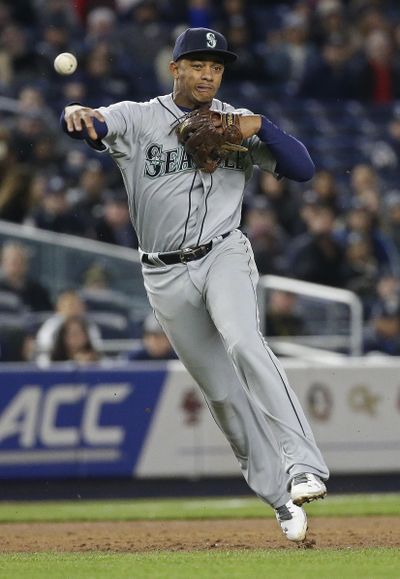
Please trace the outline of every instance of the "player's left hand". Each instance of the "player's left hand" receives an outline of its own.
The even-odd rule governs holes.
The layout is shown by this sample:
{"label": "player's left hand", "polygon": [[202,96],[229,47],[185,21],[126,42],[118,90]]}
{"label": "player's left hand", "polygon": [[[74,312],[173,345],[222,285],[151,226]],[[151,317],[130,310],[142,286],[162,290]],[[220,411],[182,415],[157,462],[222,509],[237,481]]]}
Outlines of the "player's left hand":
{"label": "player's left hand", "polygon": [[258,133],[259,130],[261,129],[262,119],[260,115],[240,115],[239,120],[240,130],[244,139],[249,138]]}
{"label": "player's left hand", "polygon": [[[232,152],[246,152],[247,148],[241,145],[244,137],[240,125],[240,115],[232,113],[222,113],[210,110],[206,105],[188,113],[182,121],[176,127],[177,139],[184,147],[186,151],[192,158],[198,169],[210,173],[214,172],[225,158]],[[246,134],[251,132],[250,124],[245,122],[244,126]]]}

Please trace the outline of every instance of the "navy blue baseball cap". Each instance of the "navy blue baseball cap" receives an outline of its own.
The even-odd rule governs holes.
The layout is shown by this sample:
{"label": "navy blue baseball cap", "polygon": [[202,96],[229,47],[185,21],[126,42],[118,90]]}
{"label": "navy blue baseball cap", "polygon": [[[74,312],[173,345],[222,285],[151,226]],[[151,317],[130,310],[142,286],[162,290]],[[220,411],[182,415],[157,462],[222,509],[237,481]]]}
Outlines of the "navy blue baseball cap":
{"label": "navy blue baseball cap", "polygon": [[198,53],[209,53],[213,55],[221,57],[226,63],[230,63],[236,61],[237,55],[231,51],[227,50],[228,46],[226,38],[220,32],[205,28],[187,28],[176,40],[173,52],[173,62],[181,58]]}

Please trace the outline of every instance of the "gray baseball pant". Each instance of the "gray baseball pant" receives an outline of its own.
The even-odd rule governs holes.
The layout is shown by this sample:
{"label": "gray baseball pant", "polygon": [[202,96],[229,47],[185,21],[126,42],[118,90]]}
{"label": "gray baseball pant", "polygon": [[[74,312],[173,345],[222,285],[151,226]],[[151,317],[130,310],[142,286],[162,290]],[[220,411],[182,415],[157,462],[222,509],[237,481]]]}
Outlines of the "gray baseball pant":
{"label": "gray baseball pant", "polygon": [[180,359],[201,389],[215,421],[227,438],[240,465],[243,474],[251,489],[261,498],[274,508],[289,501],[288,484],[297,473],[311,472],[327,480],[329,472],[315,441],[310,427],[299,402],[289,384],[284,370],[262,337],[259,328],[256,288],[258,274],[249,240],[237,229],[231,235],[219,243],[202,259],[184,264],[163,267],[143,266],[144,281],[150,302],[158,319]]}

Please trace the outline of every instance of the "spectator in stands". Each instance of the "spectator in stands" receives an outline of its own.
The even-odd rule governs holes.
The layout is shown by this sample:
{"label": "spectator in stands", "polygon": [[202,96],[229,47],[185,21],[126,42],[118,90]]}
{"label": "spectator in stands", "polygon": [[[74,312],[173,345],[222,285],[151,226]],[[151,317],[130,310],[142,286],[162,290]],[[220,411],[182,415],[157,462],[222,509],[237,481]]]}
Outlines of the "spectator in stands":
{"label": "spectator in stands", "polygon": [[130,220],[129,211],[126,194],[124,191],[112,191],[107,194],[105,199],[102,218],[101,216],[95,224],[95,228],[96,240],[130,248],[137,249],[138,245],[138,241]]}
{"label": "spectator in stands", "polygon": [[387,234],[394,244],[399,254],[400,254],[400,190],[391,190],[386,196],[384,200],[384,210],[383,217],[386,227]]}
{"label": "spectator in stands", "polygon": [[308,207],[307,232],[294,238],[289,246],[288,275],[303,280],[330,286],[343,287],[345,281],[343,268],[344,252],[343,247],[336,238],[335,229],[335,214],[330,206],[321,204],[313,204]]}
{"label": "spectator in stands", "polygon": [[282,33],[283,41],[274,46],[268,46],[264,55],[264,66],[267,77],[274,79],[284,85],[286,93],[290,95],[297,94],[300,85],[307,70],[314,65],[317,55],[314,46],[310,43],[308,23],[304,16],[297,13],[291,12],[284,18]]}
{"label": "spectator in stands", "polygon": [[139,77],[141,83],[135,83],[135,89],[140,92],[138,99],[149,97],[156,85],[156,79],[154,71],[154,63],[157,56],[169,40],[169,30],[164,24],[162,20],[158,4],[155,0],[139,0],[133,7],[130,12],[124,20],[124,26],[120,32],[125,55],[140,55],[140,58],[135,59],[129,58],[129,72],[133,81]]}
{"label": "spectator in stands", "polygon": [[278,223],[274,211],[270,208],[266,199],[261,197],[256,197],[247,208],[243,225],[244,231],[251,241],[257,266],[259,270],[260,274],[280,274],[284,269],[284,255],[287,241],[287,237],[283,229]]}
{"label": "spectator in stands", "polygon": [[[380,210],[380,205],[381,201],[378,190],[373,189],[365,189],[359,193],[357,200],[359,204],[366,208],[366,209],[371,215],[376,226],[379,224],[381,215]],[[353,201],[356,202],[356,200]]]}
{"label": "spectator in stands", "polygon": [[96,237],[95,226],[96,222],[102,217],[104,198],[113,194],[106,187],[105,173],[99,161],[93,159],[87,163],[80,174],[78,186],[72,189],[68,192],[68,198],[72,204],[74,214],[78,216],[84,225],[86,235],[90,237]]}
{"label": "spectator in stands", "polygon": [[170,60],[171,62],[173,48],[176,38],[186,29],[187,25],[179,25],[170,30],[168,41],[159,51],[154,61],[154,70],[158,85],[160,88],[160,92],[167,93],[171,91],[172,87],[171,82],[171,78],[168,67]]}
{"label": "spectator in stands", "polygon": [[[310,64],[305,70],[303,75],[299,84],[297,95],[302,98],[313,98],[325,101],[338,102],[336,101],[352,98],[354,89],[353,86],[351,65],[349,56],[350,52],[350,45],[341,39],[331,39],[322,46],[320,54]],[[323,83],[320,79],[324,79]]]}
{"label": "spectator in stands", "polygon": [[313,180],[312,178],[310,189],[305,192],[303,197],[311,203],[318,203],[329,206],[337,217],[342,211],[342,202],[340,198],[338,187],[334,176],[332,172],[325,169],[321,169],[315,172]]}
{"label": "spectator in stands", "polygon": [[354,86],[354,96],[360,100],[370,102],[376,104],[387,104],[400,97],[400,65],[395,55],[392,41],[389,33],[381,30],[374,30],[366,37],[364,45],[364,54],[354,68],[353,76]]}
{"label": "spectator in stands", "polygon": [[278,290],[273,290],[269,293],[266,314],[266,328],[265,335],[270,336],[277,336],[282,337],[304,335],[304,322],[303,318],[296,309],[297,307],[297,299],[295,294]]}
{"label": "spectator in stands", "polygon": [[238,54],[238,60],[232,63],[232,67],[227,68],[224,78],[227,82],[237,82],[241,83],[245,80],[260,82],[260,71],[263,65],[262,59],[258,55],[254,53],[251,43],[251,32],[245,23],[226,29],[226,36],[231,50]]}
{"label": "spectator in stands", "polygon": [[28,111],[32,114],[34,114],[41,118],[45,121],[47,130],[51,128],[57,131],[58,123],[54,111],[47,105],[44,99],[44,90],[33,84],[27,84],[20,89],[18,96],[18,106],[21,112]]}
{"label": "spectator in stands", "polygon": [[0,26],[2,30],[4,27],[12,22],[12,18],[11,7],[7,4],[6,0],[1,0],[0,3]]}
{"label": "spectator in stands", "polygon": [[389,123],[387,129],[387,134],[385,140],[388,144],[391,149],[394,153],[395,161],[394,165],[397,170],[400,166],[400,118],[396,112],[394,117]]}
{"label": "spectator in stands", "polygon": [[4,243],[1,254],[1,267],[0,290],[14,294],[19,298],[24,308],[31,311],[50,311],[52,307],[48,291],[37,281],[31,278],[29,274],[29,255],[27,247],[21,244],[12,241]]}
{"label": "spectator in stands", "polygon": [[398,277],[391,274],[384,274],[378,281],[375,287],[375,299],[370,312],[372,317],[374,317],[379,313],[383,311],[395,311],[400,310],[400,282]]}
{"label": "spectator in stands", "polygon": [[23,324],[13,323],[7,321],[1,323],[0,330],[0,362],[6,363],[15,362],[31,362],[34,356],[35,342],[34,336]]}
{"label": "spectator in stands", "polygon": [[104,6],[101,6],[94,8],[89,12],[86,22],[86,31],[85,42],[88,47],[93,47],[100,42],[100,43],[105,42],[112,45],[116,42],[118,42],[118,31],[116,13],[111,8]]}
{"label": "spectator in stands", "polygon": [[[64,321],[70,318],[78,317],[87,319],[85,305],[78,293],[74,290],[65,290],[59,294],[56,302],[55,313],[45,321],[38,331],[36,337],[36,358],[38,363],[42,365],[48,364],[50,360],[50,355],[61,327]],[[88,323],[88,331],[91,340],[96,350],[101,350],[101,334],[97,325],[92,322]]]}
{"label": "spectator in stands", "polygon": [[0,127],[0,219],[2,219],[16,223],[22,223],[31,208],[32,200],[30,190],[32,176],[32,172],[30,166],[26,164],[18,163],[16,154],[10,134],[6,129]]}
{"label": "spectator in stands", "polygon": [[[149,59],[151,55],[154,55],[166,40],[166,30],[163,24],[160,14],[159,3],[155,0],[137,0],[131,11],[131,21],[126,29],[127,37],[129,34],[129,30],[131,30],[130,38],[133,43],[131,46],[137,49],[134,53],[142,53],[145,60]],[[186,9],[188,9],[188,4],[186,0]]]}
{"label": "spectator in stands", "polygon": [[370,323],[365,332],[364,349],[364,353],[375,352],[381,352],[385,354],[396,356],[400,356],[400,312],[399,308],[392,308],[386,305],[382,305],[380,309],[375,311]]}
{"label": "spectator in stands", "polygon": [[361,0],[353,0],[354,8],[354,13],[356,14],[356,18],[354,22],[353,31],[358,43],[362,46],[362,44],[372,32],[382,32],[387,33],[390,29],[390,23],[383,10],[378,6],[379,2],[372,2]]}
{"label": "spectator in stands", "polygon": [[59,109],[66,102],[86,102],[87,98],[87,89],[84,78],[83,74],[81,75],[77,74],[76,76],[68,77],[64,80],[63,84],[60,87],[60,92],[58,100],[55,102],[59,103]]}
{"label": "spectator in stands", "polygon": [[26,214],[24,219],[24,223],[29,223],[30,217],[33,212],[39,207],[46,193],[48,179],[46,175],[38,172],[33,175],[29,190],[30,206],[30,210]]}
{"label": "spectator in stands", "polygon": [[115,48],[104,42],[95,45],[86,56],[85,61],[85,72],[84,81],[86,92],[86,96],[89,104],[97,103],[97,106],[107,106],[113,102],[126,99],[126,94],[135,95],[134,78],[129,79],[121,67]]}
{"label": "spectator in stands", "polygon": [[189,27],[194,28],[200,27],[211,28],[211,9],[209,0],[187,0],[187,18]]}
{"label": "spectator in stands", "polygon": [[72,23],[77,21],[82,24],[85,24],[89,13],[100,5],[109,7],[114,10],[116,10],[118,6],[131,2],[131,0],[77,0],[72,3],[58,0],[41,0],[44,2],[48,2],[54,5],[53,9],[56,13],[61,11],[68,16]]}
{"label": "spectator in stands", "polygon": [[358,164],[351,170],[350,184],[353,195],[347,202],[347,213],[354,207],[361,206],[370,212],[374,225],[377,226],[380,216],[380,192],[382,187],[382,183],[377,172],[372,166],[365,164]]}
{"label": "spectator in stands", "polygon": [[0,31],[0,59],[3,64],[1,70],[0,84],[12,89],[14,85],[20,85],[23,83],[35,82],[40,76],[40,74],[46,71],[47,67],[46,61],[35,50],[35,45],[30,42],[28,29],[21,26],[14,22],[11,22]]}
{"label": "spectator in stands", "polygon": [[52,76],[56,74],[53,68],[53,61],[58,54],[68,51],[77,54],[77,47],[71,37],[66,16],[61,13],[56,14],[48,14],[43,19],[41,34],[41,39],[37,45],[37,51],[45,61],[47,66],[47,74]]}
{"label": "spectator in stands", "polygon": [[82,288],[78,291],[90,311],[98,311],[123,314],[128,318],[132,304],[130,296],[120,291],[113,288],[113,278],[111,272],[104,264],[95,261],[82,273]]}
{"label": "spectator in stands", "polygon": [[[69,30],[75,29],[75,31],[79,31],[77,12],[77,4],[83,3],[88,4],[90,0],[78,0],[78,2],[67,2],[63,0],[36,0],[34,3],[36,7],[36,15],[41,27],[43,27],[50,22],[61,22]],[[103,5],[107,0],[101,0]],[[93,0],[96,4],[98,0]]]}
{"label": "spectator in stands", "polygon": [[244,0],[223,0],[221,4],[220,12],[221,26],[225,25],[229,27],[245,24],[251,24],[250,16],[249,3]]}
{"label": "spectator in stands", "polygon": [[341,0],[319,0],[316,6],[315,17],[312,29],[312,36],[318,46],[340,42],[345,43],[351,38],[351,32],[349,29],[349,21],[345,16],[345,11]]}
{"label": "spectator in stands", "polygon": [[44,195],[40,201],[38,206],[34,208],[27,220],[27,222],[34,225],[39,228],[55,232],[76,235],[83,235],[85,230],[85,225],[80,218],[71,208],[67,198],[67,187],[65,182],[60,176],[54,176],[47,181]]}
{"label": "spectator in stands", "polygon": [[109,282],[110,280],[107,271],[101,264],[94,262],[89,267],[84,273],[83,280],[83,290],[87,289],[94,290],[104,290],[109,288]]}
{"label": "spectator in stands", "polygon": [[373,255],[379,268],[380,273],[386,272],[399,273],[399,254],[394,244],[381,230],[374,214],[370,211],[361,198],[355,198],[346,216],[345,228],[337,234],[338,239],[346,246],[352,234],[358,234],[370,243]]}
{"label": "spectator in stands", "polygon": [[34,166],[36,170],[46,173],[50,177],[59,174],[62,163],[62,156],[57,146],[54,142],[54,138],[53,134],[47,131],[43,131],[34,141],[31,145],[30,163]]}
{"label": "spectator in stands", "polygon": [[[45,120],[35,111],[24,110],[20,112],[17,117],[12,136],[14,149],[18,161],[23,162],[31,162],[32,148],[35,142],[44,135],[47,134],[47,128],[45,124]],[[55,142],[54,146],[54,150],[58,150]]]}
{"label": "spectator in stands", "polygon": [[259,54],[254,50],[254,42],[255,38],[253,29],[249,15],[245,8],[244,3],[240,0],[229,0],[224,3],[221,16],[221,23],[216,28],[223,32],[227,39],[231,50],[238,54],[238,59],[231,67],[227,67],[224,73],[224,79],[228,82],[235,82],[242,83],[249,80],[255,81],[259,83],[266,80],[259,74],[263,67],[263,60]]}
{"label": "spectator in stands", "polygon": [[142,342],[141,348],[138,349],[131,352],[126,356],[128,360],[146,361],[155,360],[165,360],[176,359],[177,357],[168,339],[153,313],[147,316],[144,322]]}
{"label": "spectator in stands", "polygon": [[249,4],[243,0],[223,0],[220,6],[215,6],[216,16],[216,21],[215,28],[220,31],[227,37],[230,49],[239,55],[238,60],[229,67],[226,68],[224,78],[226,82],[232,81],[242,83],[248,80],[259,82],[265,79],[261,78],[260,71],[263,67],[263,60],[259,54],[254,50],[254,45],[256,37]]}
{"label": "spectator in stands", "polygon": [[380,271],[373,249],[370,238],[359,233],[353,233],[348,236],[345,251],[344,273],[345,281],[345,287],[354,292],[360,297],[364,307],[364,317],[367,318],[371,309],[377,282],[378,282]]}
{"label": "spectator in stands", "polygon": [[368,189],[377,189],[379,186],[379,181],[378,176],[375,170],[372,166],[365,164],[357,164],[352,168],[350,178],[350,183],[352,191],[356,195],[360,194],[363,190]]}
{"label": "spectator in stands", "polygon": [[69,361],[73,361],[81,364],[97,362],[101,357],[99,352],[94,345],[91,338],[87,321],[83,318],[78,316],[74,316],[68,318],[62,322],[54,342],[50,355],[50,362]]}
{"label": "spectator in stands", "polygon": [[[277,180],[271,173],[260,171],[257,177],[257,183],[254,194],[264,197],[268,200],[268,207],[275,213],[277,221],[287,234],[291,236],[301,233],[305,230],[299,219],[300,202],[299,197],[290,187],[290,183],[286,180]],[[251,199],[248,201],[251,203]]]}
{"label": "spectator in stands", "polygon": [[82,174],[86,169],[90,163],[89,158],[89,154],[81,149],[77,149],[73,145],[65,154],[62,174],[68,184],[68,199],[72,205],[78,202],[80,198],[80,191],[79,182]]}

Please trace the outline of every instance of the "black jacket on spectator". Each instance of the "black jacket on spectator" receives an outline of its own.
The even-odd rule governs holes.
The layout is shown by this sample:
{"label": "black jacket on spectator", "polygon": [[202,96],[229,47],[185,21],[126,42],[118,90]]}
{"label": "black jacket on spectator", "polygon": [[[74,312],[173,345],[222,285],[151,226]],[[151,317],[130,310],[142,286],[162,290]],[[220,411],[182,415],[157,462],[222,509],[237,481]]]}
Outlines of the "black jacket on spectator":
{"label": "black jacket on spectator", "polygon": [[290,276],[306,281],[331,286],[342,287],[344,282],[343,262],[344,258],[344,252],[342,246],[332,236],[324,235],[315,236],[309,233],[300,236],[294,240],[291,250],[291,257],[289,263],[288,272]]}
{"label": "black jacket on spectator", "polygon": [[334,101],[353,98],[354,90],[351,80],[351,75],[348,65],[342,67],[334,68],[321,59],[315,66],[309,68],[306,72],[298,90],[298,96],[302,98],[313,98],[325,101]]}
{"label": "black jacket on spectator", "polygon": [[32,218],[36,227],[53,232],[80,236],[84,235],[85,227],[80,218],[70,211],[63,214],[55,215],[50,214],[40,208],[39,208],[32,213]]}
{"label": "black jacket on spectator", "polygon": [[118,230],[113,229],[103,218],[100,218],[94,226],[95,234],[97,240],[103,242],[122,246],[134,249],[138,249],[138,240],[134,230],[131,224]]}
{"label": "black jacket on spectator", "polygon": [[[375,102],[376,78],[373,67],[371,65],[368,61],[363,61],[356,66],[353,72],[353,79],[352,98],[362,101]],[[389,69],[390,83],[391,100],[397,100],[400,96],[400,66],[397,64],[392,64]]]}
{"label": "black jacket on spectator", "polygon": [[9,284],[4,279],[0,279],[0,291],[6,291],[17,295],[25,306],[32,311],[49,311],[53,309],[50,299],[49,294],[45,288],[39,283],[29,279],[25,281],[24,286],[18,290]]}

